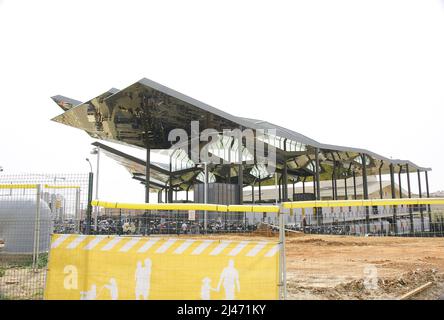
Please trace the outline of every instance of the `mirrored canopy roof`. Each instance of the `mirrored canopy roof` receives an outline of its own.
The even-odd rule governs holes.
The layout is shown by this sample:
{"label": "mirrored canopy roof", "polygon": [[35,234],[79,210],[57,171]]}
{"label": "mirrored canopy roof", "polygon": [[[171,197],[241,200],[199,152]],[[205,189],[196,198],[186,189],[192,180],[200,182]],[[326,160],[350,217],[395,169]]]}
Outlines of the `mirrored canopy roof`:
{"label": "mirrored canopy roof", "polygon": [[[83,130],[96,139],[114,142],[144,149],[148,143],[151,149],[170,149],[171,143],[168,139],[169,132],[174,129],[183,129],[191,137],[191,121],[199,121],[199,130],[214,129],[221,133],[223,130],[244,129],[274,129],[276,134],[269,134],[261,140],[265,146],[271,145],[276,148],[276,171],[281,172],[285,162],[287,163],[289,179],[295,180],[313,175],[315,154],[316,149],[320,150],[321,180],[331,179],[333,171],[337,178],[350,177],[353,171],[358,174],[362,173],[363,156],[365,159],[367,175],[388,174],[392,164],[395,173],[405,173],[408,164],[410,173],[416,170],[427,171],[432,169],[419,166],[407,160],[391,159],[365,149],[324,144],[289,129],[261,120],[234,116],[145,78],[122,90],[111,89],[90,100],[83,102],[58,95],[51,98],[65,111],[61,115],[54,117],[54,121]],[[144,161],[128,157],[114,149],[105,152],[123,165],[135,176],[144,176]],[[181,188],[186,187],[202,170],[192,163],[186,172],[174,173],[174,185]],[[254,165],[244,165],[244,184],[252,183],[259,177],[264,180],[271,179],[263,173],[258,173],[258,167]],[[169,170],[153,164],[150,173],[154,183],[164,184],[169,178]],[[230,170],[233,180],[237,175],[237,166],[232,166],[228,169],[217,165],[211,168],[217,179],[228,176],[226,170]],[[232,153],[235,146],[221,143],[222,150],[213,150],[215,155],[222,158],[226,156],[225,149]],[[248,153],[253,154],[255,150],[243,150],[243,161]],[[190,157],[182,157],[181,161],[189,163]]]}

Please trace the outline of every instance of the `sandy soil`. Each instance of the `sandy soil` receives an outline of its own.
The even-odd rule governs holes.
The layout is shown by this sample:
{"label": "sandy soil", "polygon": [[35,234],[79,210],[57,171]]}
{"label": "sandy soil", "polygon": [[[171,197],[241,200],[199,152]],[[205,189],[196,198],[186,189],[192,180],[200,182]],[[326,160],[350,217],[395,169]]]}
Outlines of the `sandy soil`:
{"label": "sandy soil", "polygon": [[430,281],[434,283],[432,287],[419,295],[412,298],[436,299],[443,293],[444,281],[444,239],[440,238],[356,237],[292,234],[287,240],[286,250],[287,262],[287,275],[288,297],[292,299],[395,299],[412,290]]}
{"label": "sandy soil", "polygon": [[[287,283],[288,299],[397,299],[406,293],[432,280],[433,286],[410,299],[435,299],[444,298],[444,238],[373,237],[338,236],[320,235],[307,235],[295,232],[288,232],[286,241]],[[243,240],[247,239],[260,240],[277,240],[277,234],[264,227],[252,234],[234,235],[207,235],[207,237],[220,239]]]}
{"label": "sandy soil", "polygon": [[23,300],[36,299],[43,299],[43,291],[46,271],[44,268],[33,270],[30,268],[9,268],[7,269],[3,269],[4,273],[0,279],[0,299],[8,299],[15,300],[19,299]]}

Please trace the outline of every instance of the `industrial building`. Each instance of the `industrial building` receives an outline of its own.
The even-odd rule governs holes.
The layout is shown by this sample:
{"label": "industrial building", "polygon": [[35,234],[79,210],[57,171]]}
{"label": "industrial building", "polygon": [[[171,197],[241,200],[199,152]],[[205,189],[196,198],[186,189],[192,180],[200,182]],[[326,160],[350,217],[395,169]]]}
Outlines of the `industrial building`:
{"label": "industrial building", "polygon": [[[308,200],[323,200],[412,197],[411,179],[418,179],[420,197],[424,188],[429,196],[428,173],[430,168],[417,165],[409,160],[391,159],[368,150],[320,143],[299,133],[262,120],[234,116],[150,80],[143,79],[122,90],[112,89],[84,102],[58,95],[51,98],[65,111],[52,120],[83,130],[94,139],[118,143],[146,150],[146,159],[137,158],[99,142],[92,143],[101,151],[127,168],[132,178],[140,181],[145,187],[145,201],[149,203],[149,192],[158,192],[158,202],[174,202],[174,193],[181,192],[186,193],[185,201],[231,204],[278,202]],[[169,135],[174,130],[181,130],[188,139],[170,154],[170,162],[165,164],[151,162],[151,152],[170,149],[172,145]],[[246,137],[230,138],[224,134],[226,130],[253,131],[253,143],[248,145]],[[207,129],[217,133],[218,139],[205,145],[200,137]],[[205,163],[198,157],[203,151],[222,161]],[[275,153],[272,165],[263,161],[270,155],[271,150]],[[407,175],[407,186],[401,186],[401,175]],[[200,187],[205,181],[209,191],[203,198],[204,188]],[[390,175],[390,181],[383,181],[381,175]],[[322,210],[316,217],[322,221]],[[296,183],[302,183],[302,187],[295,188]],[[198,125],[197,135],[193,123]],[[257,154],[265,155],[261,159]],[[193,197],[188,195],[193,190]]]}

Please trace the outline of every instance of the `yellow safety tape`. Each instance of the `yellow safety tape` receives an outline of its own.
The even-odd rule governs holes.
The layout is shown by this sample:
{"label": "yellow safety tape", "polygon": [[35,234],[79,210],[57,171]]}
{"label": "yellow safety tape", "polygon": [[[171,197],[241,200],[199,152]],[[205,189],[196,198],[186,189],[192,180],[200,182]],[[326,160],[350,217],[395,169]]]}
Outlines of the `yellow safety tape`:
{"label": "yellow safety tape", "polygon": [[411,198],[409,199],[380,199],[358,200],[347,200],[325,201],[308,201],[290,202],[286,202],[282,204],[283,208],[290,209],[302,208],[325,207],[343,207],[348,206],[352,207],[373,206],[380,206],[411,205],[444,205],[444,198]]}
{"label": "yellow safety tape", "polygon": [[122,209],[145,210],[180,210],[187,211],[191,210],[202,211],[225,212],[279,212],[279,207],[270,205],[268,206],[236,205],[225,205],[211,204],[189,203],[168,203],[164,204],[154,203],[153,204],[147,203],[124,203],[110,202],[98,200],[91,201],[91,205],[105,208]]}
{"label": "yellow safety tape", "polygon": [[55,185],[45,185],[44,187],[48,189],[80,189],[80,186],[75,186],[63,185],[59,186]]}
{"label": "yellow safety tape", "polygon": [[0,189],[36,189],[38,185],[36,184],[1,184],[0,187]]}
{"label": "yellow safety tape", "polygon": [[252,207],[252,212],[257,212],[278,213],[279,211],[279,206],[271,205],[265,205],[263,206],[259,205],[255,205],[253,206]]}
{"label": "yellow safety tape", "polygon": [[[38,186],[38,184],[0,184],[0,189],[36,189]],[[69,188],[77,189],[81,187],[79,186],[71,186],[63,185],[59,186],[53,185],[48,185],[46,184],[42,187],[49,189],[71,189]]]}

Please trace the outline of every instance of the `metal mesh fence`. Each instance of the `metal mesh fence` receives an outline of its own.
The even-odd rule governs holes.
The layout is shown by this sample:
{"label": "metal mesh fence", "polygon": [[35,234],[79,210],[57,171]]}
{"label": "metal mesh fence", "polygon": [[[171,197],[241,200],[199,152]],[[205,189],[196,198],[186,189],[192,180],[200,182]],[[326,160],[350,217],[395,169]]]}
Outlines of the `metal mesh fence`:
{"label": "metal mesh fence", "polygon": [[366,236],[394,236],[417,237],[444,237],[444,207],[437,205],[398,205],[396,206],[347,207],[302,208],[298,209],[294,209],[286,216],[286,228],[310,234],[322,234],[343,235]]}
{"label": "metal mesh fence", "polygon": [[43,293],[50,238],[51,233],[78,233],[81,227],[80,221],[84,220],[87,204],[88,174],[20,174],[10,175],[0,174],[0,299],[42,299]]}
{"label": "metal mesh fence", "polygon": [[220,235],[224,234],[228,235],[232,234],[247,235],[269,231],[267,225],[271,222],[278,224],[277,215],[273,213],[243,212],[207,212],[191,210],[137,210],[123,209],[101,208],[98,218],[97,229],[92,232],[98,234],[141,235]]}
{"label": "metal mesh fence", "polygon": [[190,208],[176,209],[166,208],[147,209],[137,205],[98,205],[92,207],[92,212],[97,214],[97,220],[91,219],[89,232],[87,219],[89,182],[87,174],[23,175],[0,175],[0,299],[42,299],[45,285],[50,234],[82,234],[120,236],[135,240],[145,235],[154,238],[176,239],[177,245],[186,240],[203,241],[210,239],[219,243],[226,241],[279,241],[282,232],[279,226],[286,225],[286,269],[279,271],[288,273],[287,281],[289,298],[338,298],[390,298],[428,279],[441,279],[440,269],[444,269],[444,255],[437,250],[444,235],[444,205],[428,204],[421,205],[415,204],[368,206],[339,206],[332,202],[331,206],[286,209],[281,207],[280,213],[257,206],[250,209],[240,206],[231,209],[202,211]]}
{"label": "metal mesh fence", "polygon": [[444,280],[444,253],[442,244],[443,230],[444,205],[431,205],[363,206],[336,206],[333,202],[331,206],[320,209],[304,208],[288,210],[284,217],[287,231],[286,246],[288,299],[402,299],[420,287],[429,287],[413,298],[426,299],[436,299],[444,294],[442,287]]}

